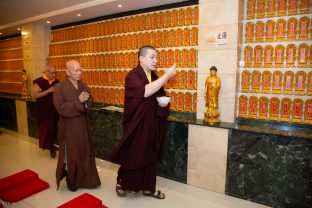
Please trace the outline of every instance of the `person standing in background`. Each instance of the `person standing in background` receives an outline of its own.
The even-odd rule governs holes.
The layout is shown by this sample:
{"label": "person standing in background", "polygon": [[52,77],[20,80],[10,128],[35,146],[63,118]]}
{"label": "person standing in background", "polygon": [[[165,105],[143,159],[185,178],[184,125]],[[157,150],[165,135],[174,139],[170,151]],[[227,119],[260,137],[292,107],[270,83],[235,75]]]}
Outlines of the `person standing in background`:
{"label": "person standing in background", "polygon": [[66,70],[67,78],[56,87],[53,99],[54,105],[60,116],[59,124],[60,140],[60,151],[58,159],[56,174],[57,187],[59,188],[60,181],[66,176],[66,180],[69,191],[75,191],[79,188],[96,188],[101,184],[97,170],[92,146],[90,136],[89,121],[88,114],[93,102],[93,98],[88,87],[83,83],[81,82],[82,70],[80,63],[75,60],[71,60],[66,63]]}
{"label": "person standing in background", "polygon": [[57,139],[57,127],[58,115],[54,107],[53,102],[53,94],[55,85],[60,82],[55,78],[56,74],[56,71],[54,67],[48,65],[42,76],[38,78],[33,81],[33,96],[36,100],[36,104],[37,120],[39,135],[39,147],[43,149],[50,149],[50,156],[54,159],[56,156],[56,152],[58,149],[54,144]]}

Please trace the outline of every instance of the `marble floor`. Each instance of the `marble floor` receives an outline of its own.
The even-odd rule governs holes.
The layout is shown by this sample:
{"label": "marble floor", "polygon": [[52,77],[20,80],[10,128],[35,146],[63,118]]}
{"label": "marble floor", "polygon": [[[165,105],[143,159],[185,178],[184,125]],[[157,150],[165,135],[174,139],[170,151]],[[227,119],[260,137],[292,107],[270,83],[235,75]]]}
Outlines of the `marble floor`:
{"label": "marble floor", "polygon": [[0,129],[2,133],[0,136],[0,179],[25,169],[30,169],[38,173],[40,178],[46,181],[50,184],[50,188],[22,200],[13,205],[6,205],[3,207],[22,208],[54,208],[84,193],[88,193],[102,200],[104,205],[111,208],[142,208],[140,207],[157,208],[162,207],[167,208],[172,207],[187,208],[191,207],[202,208],[260,208],[265,206],[236,198],[198,188],[163,178],[157,177],[157,188],[163,191],[166,195],[166,199],[160,200],[138,194],[128,194],[125,198],[120,198],[114,193],[117,165],[98,159],[96,160],[98,170],[102,184],[98,189],[80,189],[76,192],[72,192],[68,191],[65,181],[63,180],[58,191],[56,190],[55,175],[55,171],[57,159],[51,159],[48,152],[38,148],[38,144],[36,139],[29,137],[4,129]]}

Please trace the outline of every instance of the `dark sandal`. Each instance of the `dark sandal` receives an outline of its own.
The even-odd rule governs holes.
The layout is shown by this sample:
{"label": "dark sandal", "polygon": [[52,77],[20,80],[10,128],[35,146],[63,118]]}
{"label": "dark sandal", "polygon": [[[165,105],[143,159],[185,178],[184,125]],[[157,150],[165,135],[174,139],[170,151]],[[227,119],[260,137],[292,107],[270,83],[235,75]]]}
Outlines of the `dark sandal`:
{"label": "dark sandal", "polygon": [[116,194],[120,197],[124,197],[126,195],[126,191],[123,189],[122,188],[120,184],[116,184]]}
{"label": "dark sandal", "polygon": [[143,192],[143,195],[156,198],[157,199],[164,199],[165,198],[165,194],[163,193],[159,190],[158,190],[154,192],[148,192],[150,193]]}

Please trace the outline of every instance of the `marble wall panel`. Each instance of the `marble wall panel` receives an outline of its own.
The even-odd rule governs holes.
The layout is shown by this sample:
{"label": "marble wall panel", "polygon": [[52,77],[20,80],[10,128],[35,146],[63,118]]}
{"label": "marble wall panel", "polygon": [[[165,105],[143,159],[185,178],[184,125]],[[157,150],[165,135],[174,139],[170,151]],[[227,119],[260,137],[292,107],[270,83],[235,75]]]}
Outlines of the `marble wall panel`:
{"label": "marble wall panel", "polygon": [[216,1],[208,0],[200,0],[199,3],[200,7],[199,16],[199,21],[201,25],[209,26],[210,25],[223,25],[227,24],[236,23],[238,22],[239,1],[235,0],[220,0]]}
{"label": "marble wall panel", "polygon": [[[165,139],[165,148],[163,158],[161,162],[158,166],[158,175],[177,181],[186,183],[187,155],[187,146],[188,125],[184,123],[172,122],[168,122],[166,138]],[[123,117],[122,113],[117,112],[113,111],[99,110],[92,110],[90,116],[90,124],[93,147],[95,152],[95,156],[101,159],[108,160],[109,156],[114,148],[118,143],[122,136],[123,130],[122,123]]]}
{"label": "marble wall panel", "polygon": [[163,159],[160,164],[158,170],[158,175],[167,178],[177,181],[181,182],[186,183],[187,179],[187,168],[188,146],[188,124],[184,123],[169,121],[167,127],[167,132],[165,140],[165,145]]}
{"label": "marble wall panel", "polygon": [[16,110],[15,99],[6,98],[0,97],[0,112],[1,110],[0,117],[0,126],[7,129],[15,131],[18,131],[17,122]]}
{"label": "marble wall panel", "polygon": [[15,100],[16,112],[17,120],[18,132],[24,135],[28,135],[28,131],[27,116],[26,102],[22,100]]}
{"label": "marble wall panel", "polygon": [[226,194],[275,207],[299,207],[306,208],[311,207],[312,191],[312,140],[294,137],[290,137],[268,134],[256,133],[232,130],[230,135],[229,142],[226,181]]}
{"label": "marble wall panel", "polygon": [[35,108],[36,102],[32,101],[27,101],[26,106],[27,104],[27,114],[28,130],[29,136],[39,139],[38,134],[37,117],[36,109]]}
{"label": "marble wall panel", "polygon": [[203,126],[193,125],[189,125],[189,129],[188,142],[189,140],[188,155],[187,184],[189,184],[216,192],[221,193],[225,193],[225,187],[226,165],[227,157],[228,135],[228,130],[226,129],[216,128]]}

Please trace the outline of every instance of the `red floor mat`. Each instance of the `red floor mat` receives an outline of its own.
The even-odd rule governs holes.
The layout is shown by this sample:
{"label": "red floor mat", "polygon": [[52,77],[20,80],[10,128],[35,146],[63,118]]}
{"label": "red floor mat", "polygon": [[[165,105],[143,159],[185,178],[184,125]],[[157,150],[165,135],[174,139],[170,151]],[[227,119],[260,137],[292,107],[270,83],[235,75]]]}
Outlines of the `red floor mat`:
{"label": "red floor mat", "polygon": [[6,190],[22,184],[38,178],[38,174],[28,169],[25,170],[1,179],[0,180],[0,192],[2,192]]}
{"label": "red floor mat", "polygon": [[[60,206],[57,208],[103,208],[102,201],[99,199],[87,193],[85,193],[75,198]],[[103,207],[105,208],[105,206]]]}
{"label": "red floor mat", "polygon": [[11,188],[0,193],[0,197],[3,201],[8,202],[16,202],[41,191],[48,188],[49,186],[50,185],[46,182],[38,178],[20,185],[13,188]]}

